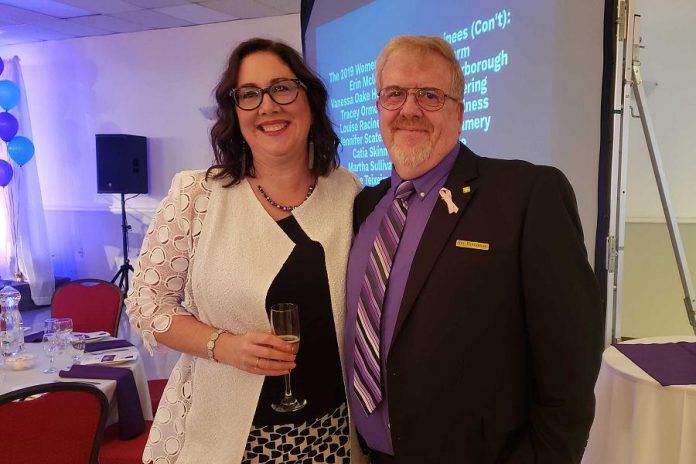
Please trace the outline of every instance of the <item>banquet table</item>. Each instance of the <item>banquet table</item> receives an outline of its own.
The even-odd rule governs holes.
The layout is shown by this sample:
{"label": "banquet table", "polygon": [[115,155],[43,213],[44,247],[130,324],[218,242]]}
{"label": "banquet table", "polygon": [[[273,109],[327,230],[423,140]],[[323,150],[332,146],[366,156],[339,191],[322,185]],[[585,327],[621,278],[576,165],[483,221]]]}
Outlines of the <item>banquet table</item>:
{"label": "banquet table", "polygon": [[[663,386],[612,345],[604,351],[598,380],[595,387],[596,403],[594,424],[591,429],[588,443],[582,464],[692,464],[696,462],[696,385],[675,385]],[[654,337],[634,340],[623,343],[662,344],[681,342],[696,343],[696,337]],[[674,358],[664,362],[677,363]],[[684,366],[670,366],[677,368]]]}
{"label": "banquet table", "polygon": [[[60,378],[58,374],[46,374],[42,371],[48,367],[49,361],[43,350],[42,343],[25,343],[25,353],[35,355],[35,365],[30,369],[15,371],[4,365],[0,365],[0,395],[8,392],[35,385],[54,382],[86,382],[94,385],[104,392],[109,402],[109,412],[107,420],[107,425],[118,422],[118,410],[116,398],[116,380]],[[153,420],[153,415],[148,386],[141,356],[139,354],[136,360],[113,366],[130,368],[133,373],[144,420]],[[66,353],[56,356],[54,361],[57,368],[65,369],[70,360],[70,355]],[[131,346],[130,350],[137,352],[137,348]]]}

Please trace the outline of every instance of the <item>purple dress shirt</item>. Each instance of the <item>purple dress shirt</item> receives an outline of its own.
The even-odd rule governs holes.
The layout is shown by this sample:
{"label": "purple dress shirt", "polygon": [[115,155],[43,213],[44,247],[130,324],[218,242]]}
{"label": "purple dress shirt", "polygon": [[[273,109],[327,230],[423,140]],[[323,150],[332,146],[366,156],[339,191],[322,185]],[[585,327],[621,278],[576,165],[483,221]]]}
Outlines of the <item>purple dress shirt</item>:
{"label": "purple dress shirt", "polygon": [[[393,450],[388,411],[388,399],[386,395],[386,377],[382,374],[384,398],[370,416],[366,414],[353,390],[354,356],[357,305],[362,281],[367,265],[370,252],[381,222],[393,200],[396,188],[402,180],[395,170],[391,172],[391,186],[372,212],[361,226],[350,251],[346,285],[346,305],[345,348],[344,353],[349,402],[352,408],[352,418],[358,430],[371,449],[393,455]],[[439,192],[455,162],[460,148],[458,142],[447,156],[436,166],[419,178],[413,179],[415,192],[408,200],[408,214],[400,242],[395,255],[386,292],[382,314],[381,333],[382,372],[386,372],[386,364],[393,334],[403,295],[415,253],[432,210],[439,197]]]}

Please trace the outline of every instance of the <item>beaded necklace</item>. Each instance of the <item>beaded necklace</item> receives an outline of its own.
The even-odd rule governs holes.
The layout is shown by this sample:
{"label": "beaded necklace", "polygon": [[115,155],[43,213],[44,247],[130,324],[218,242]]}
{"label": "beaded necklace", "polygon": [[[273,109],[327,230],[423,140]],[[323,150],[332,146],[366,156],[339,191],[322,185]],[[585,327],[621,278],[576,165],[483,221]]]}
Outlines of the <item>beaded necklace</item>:
{"label": "beaded necklace", "polygon": [[290,212],[298,207],[311,196],[316,186],[316,182],[315,184],[310,185],[307,193],[303,202],[298,205],[292,206],[287,206],[281,205],[276,202],[268,196],[264,190],[261,185],[257,185],[257,188],[266,201],[273,206],[285,212]]}

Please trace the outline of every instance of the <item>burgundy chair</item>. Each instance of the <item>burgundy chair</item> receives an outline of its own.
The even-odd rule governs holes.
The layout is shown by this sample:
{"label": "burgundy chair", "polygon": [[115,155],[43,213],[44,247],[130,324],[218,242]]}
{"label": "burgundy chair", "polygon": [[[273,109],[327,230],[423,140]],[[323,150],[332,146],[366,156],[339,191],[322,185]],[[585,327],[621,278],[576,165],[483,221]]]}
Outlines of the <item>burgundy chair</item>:
{"label": "burgundy chair", "polygon": [[56,382],[56,383],[37,385],[0,395],[0,459],[3,463],[24,464],[48,463],[57,464],[98,464],[98,454],[103,434],[108,408],[107,399],[102,391],[92,385],[76,382]]}
{"label": "burgundy chair", "polygon": [[61,287],[54,293],[51,304],[51,317],[58,318],[66,317],[73,319],[73,330],[77,332],[83,332],[106,331],[116,338],[123,304],[123,295],[117,286],[109,282],[97,279],[84,279],[71,282]]}

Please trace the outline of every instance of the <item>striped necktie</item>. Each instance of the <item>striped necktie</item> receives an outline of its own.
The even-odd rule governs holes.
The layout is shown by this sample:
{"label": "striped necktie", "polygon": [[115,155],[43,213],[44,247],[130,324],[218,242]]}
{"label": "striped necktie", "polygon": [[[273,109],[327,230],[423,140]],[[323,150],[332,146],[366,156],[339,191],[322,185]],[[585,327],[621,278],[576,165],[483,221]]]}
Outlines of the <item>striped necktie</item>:
{"label": "striped necktie", "polygon": [[381,333],[381,318],[386,289],[394,256],[399,244],[406,219],[408,198],[414,191],[413,181],[403,181],[396,189],[393,202],[383,219],[373,245],[361,287],[357,313],[357,325],[355,339],[355,356],[353,385],[355,392],[367,414],[371,414],[382,400],[381,361],[380,349]]}

